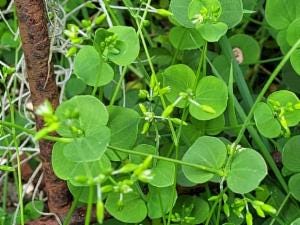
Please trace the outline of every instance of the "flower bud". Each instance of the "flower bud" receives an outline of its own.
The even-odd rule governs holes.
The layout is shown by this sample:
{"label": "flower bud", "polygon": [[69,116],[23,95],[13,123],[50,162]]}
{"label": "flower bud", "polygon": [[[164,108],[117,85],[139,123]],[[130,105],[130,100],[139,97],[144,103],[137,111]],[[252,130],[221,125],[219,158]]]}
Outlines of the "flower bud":
{"label": "flower bud", "polygon": [[162,16],[166,17],[174,15],[173,14],[173,13],[165,9],[157,9],[157,13]]}

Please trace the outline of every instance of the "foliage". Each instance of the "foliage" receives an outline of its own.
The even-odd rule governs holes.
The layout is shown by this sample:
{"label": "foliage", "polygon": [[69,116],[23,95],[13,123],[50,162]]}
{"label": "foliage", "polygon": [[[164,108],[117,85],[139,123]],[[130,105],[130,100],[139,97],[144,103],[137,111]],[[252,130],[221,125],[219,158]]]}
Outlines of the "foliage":
{"label": "foliage", "polygon": [[[169,0],[79,1],[49,1],[48,8],[50,27],[53,33],[52,60],[55,66],[62,102],[55,110],[47,101],[32,111],[19,107],[25,105],[21,93],[24,89],[25,80],[19,80],[22,60],[19,41],[10,31],[17,31],[16,18],[8,9],[5,22],[0,21],[0,37],[1,93],[4,97],[0,126],[0,145],[5,149],[22,147],[33,147],[41,139],[55,142],[52,152],[52,168],[56,176],[67,183],[74,200],[75,208],[80,206],[95,207],[98,224],[179,224],[183,225],[194,224],[299,224],[300,178],[300,90],[298,85],[300,72],[300,2],[296,0]],[[0,152],[0,169],[6,178],[2,190],[7,190],[9,179],[18,182],[12,155]],[[25,222],[38,218],[45,204],[37,200],[24,205]],[[7,192],[3,191],[3,204],[0,210],[0,224],[7,225],[17,221],[21,213],[10,214],[6,207]],[[45,127],[37,132],[27,126],[33,119],[33,111],[45,121]],[[25,156],[35,158],[30,162],[34,168],[39,161],[30,151]],[[7,2],[0,0],[0,10],[9,7]],[[91,214],[87,213],[85,225],[89,224]],[[279,160],[273,156],[279,154]]]}

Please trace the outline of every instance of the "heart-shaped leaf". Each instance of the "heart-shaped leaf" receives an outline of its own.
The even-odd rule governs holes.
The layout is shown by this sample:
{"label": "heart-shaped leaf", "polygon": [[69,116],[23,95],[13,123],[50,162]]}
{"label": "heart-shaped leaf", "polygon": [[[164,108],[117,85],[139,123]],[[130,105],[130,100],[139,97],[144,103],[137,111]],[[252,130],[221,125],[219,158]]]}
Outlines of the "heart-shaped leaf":
{"label": "heart-shaped leaf", "polygon": [[268,138],[275,138],[281,135],[281,126],[278,120],[274,118],[274,114],[272,109],[268,104],[261,102],[257,104],[257,105],[254,112],[254,117],[256,125],[260,133],[264,136]]}
{"label": "heart-shaped leaf", "polygon": [[289,139],[286,143],[283,148],[282,156],[282,160],[284,167],[285,167],[292,172],[300,172],[300,147],[299,149],[300,143],[300,136],[298,135]]}
{"label": "heart-shaped leaf", "polygon": [[[220,169],[223,165],[226,159],[227,151],[225,144],[216,137],[202,136],[197,139],[193,145],[189,148],[185,154],[182,159],[183,161],[208,167],[214,169]],[[214,177],[214,173],[209,172],[198,169],[191,167],[186,166],[182,166],[183,171],[186,177],[191,181],[195,183],[204,183],[208,181]]]}
{"label": "heart-shaped leaf", "polygon": [[130,193],[124,194],[124,197],[122,201],[122,206],[117,205],[120,198],[120,194],[118,193],[113,193],[109,194],[105,204],[105,207],[109,213],[111,215],[120,221],[121,221],[125,223],[138,223],[142,221],[146,218],[147,214],[147,208],[145,203],[140,197],[137,193],[131,192],[133,193]]}
{"label": "heart-shaped leaf", "polygon": [[98,132],[98,128],[103,126],[107,124],[108,120],[108,113],[106,108],[103,103],[96,98],[87,94],[86,96],[76,96],[68,100],[63,102],[57,109],[55,113],[58,118],[63,122],[57,132],[62,136],[68,137],[72,137],[73,134],[68,123],[70,120],[70,116],[73,116],[72,122],[76,125],[78,129],[82,130],[86,136],[95,134]]}
{"label": "heart-shaped leaf", "polygon": [[197,87],[195,95],[195,99],[200,105],[207,106],[214,110],[214,112],[208,112],[204,110],[200,107],[194,104],[190,104],[189,111],[193,117],[199,120],[210,120],[219,117],[225,110],[227,106],[228,94],[228,90],[226,84],[221,80],[213,76],[208,76],[201,79]]}
{"label": "heart-shaped leaf", "polygon": [[153,166],[152,172],[154,177],[149,183],[154,186],[157,187],[166,187],[170,186],[174,184],[175,171],[175,167],[174,163],[163,161],[158,161],[154,167]]}
{"label": "heart-shaped leaf", "polygon": [[[59,143],[55,143],[52,153],[52,163],[53,169],[56,175],[57,176],[61,179],[66,180],[71,180],[73,185],[78,185],[74,180],[75,177],[80,176],[86,176],[86,177],[90,176],[94,177],[98,176],[100,172],[103,172],[109,169],[111,164],[107,157],[105,155],[99,160],[91,162],[75,162],[68,159],[63,153],[64,148],[67,144]],[[82,184],[79,185],[82,186]]]}
{"label": "heart-shaped leaf", "polygon": [[[174,103],[178,97],[179,97],[181,92],[191,92],[195,81],[195,75],[192,69],[189,67],[183,64],[178,64],[169,67],[164,71],[163,76],[163,82],[165,87],[168,86],[172,89],[171,90],[170,92],[166,94],[167,99],[172,103]],[[182,108],[186,106],[187,102],[188,101],[180,101],[176,106]]]}
{"label": "heart-shaped leaf", "polygon": [[169,212],[174,205],[177,198],[177,192],[175,196],[173,196],[174,186],[172,186],[161,188],[154,187],[150,185],[149,186],[149,192],[147,196],[147,201],[148,215],[151,219],[155,219],[160,218]]}
{"label": "heart-shaped leaf", "polygon": [[298,49],[294,51],[291,56],[290,60],[293,68],[298,75],[300,75],[300,63],[299,65],[300,59],[300,49]]}
{"label": "heart-shaped leaf", "polygon": [[227,177],[227,183],[229,188],[235,193],[243,194],[251,192],[259,186],[260,182],[264,179],[267,174],[267,166],[263,158],[259,153],[252,149],[243,149],[235,155],[231,165],[230,170]]}
{"label": "heart-shaped leaf", "polygon": [[172,45],[177,49],[184,50],[188,50],[200,48],[204,43],[204,41],[199,31],[195,29],[191,29],[182,27],[175,27],[173,28],[172,28],[169,34],[169,38]]}
{"label": "heart-shaped leaf", "polygon": [[[108,106],[109,117],[108,126],[111,131],[111,136],[110,145],[117,147],[128,149],[131,149],[134,145],[136,141],[138,133],[138,126],[140,119],[139,114],[135,111],[131,109],[117,106]],[[111,160],[118,161],[127,157],[127,154],[121,153],[115,154],[111,149],[106,152],[110,155]]]}
{"label": "heart-shaped leaf", "polygon": [[[188,217],[192,220],[188,223],[190,224],[200,224],[204,222],[208,216],[209,214],[209,206],[207,202],[201,198],[197,196],[181,195],[178,199],[175,206],[173,210],[174,213],[178,213],[182,219]],[[183,208],[186,209],[190,209],[188,210],[182,210]]]}
{"label": "heart-shaped leaf", "polygon": [[98,160],[102,157],[110,140],[110,132],[109,128],[105,126],[100,126],[102,127],[98,127],[97,133],[88,136],[77,138],[72,142],[68,144],[64,147],[64,154],[69,160],[77,162],[88,162]]}
{"label": "heart-shaped leaf", "polygon": [[78,53],[75,58],[74,63],[74,73],[87,84],[91,86],[103,86],[107,84],[111,81],[112,81],[114,74],[114,72],[110,65],[105,62],[104,61],[97,51],[93,46],[84,46]]}
{"label": "heart-shaped leaf", "polygon": [[116,53],[110,53],[108,56],[110,60],[119,65],[121,65],[125,66],[131,64],[137,57],[139,53],[140,49],[139,39],[135,30],[133,27],[123,26],[115,26],[107,30],[117,35],[117,40],[121,41],[114,47],[120,52]]}
{"label": "heart-shaped leaf", "polygon": [[[287,108],[284,113],[284,116],[286,120],[288,126],[295,126],[299,123],[300,119],[300,111],[299,109],[295,109],[292,106],[300,102],[296,94],[290,91],[285,90],[281,90],[279,91],[274,92],[268,96],[268,103],[271,105],[275,103],[280,105],[280,107],[285,107]],[[294,109],[289,110],[290,107]]]}
{"label": "heart-shaped leaf", "polygon": [[290,191],[294,198],[298,200],[299,202],[300,200],[300,173],[293,175],[290,179],[288,184],[289,188]]}

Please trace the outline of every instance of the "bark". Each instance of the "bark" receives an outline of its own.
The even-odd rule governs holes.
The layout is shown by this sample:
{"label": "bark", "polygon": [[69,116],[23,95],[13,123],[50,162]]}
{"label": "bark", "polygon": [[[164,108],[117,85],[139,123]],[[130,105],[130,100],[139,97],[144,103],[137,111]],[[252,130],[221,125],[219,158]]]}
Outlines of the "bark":
{"label": "bark", "polygon": [[[55,82],[53,71],[53,65],[48,62],[50,50],[50,42],[48,34],[47,19],[43,0],[15,0],[16,8],[19,24],[20,34],[22,42],[22,47],[24,52],[26,65],[27,74],[34,110],[47,99],[51,103],[54,108],[56,108],[59,102],[58,88]],[[44,176],[45,188],[48,198],[48,207],[50,212],[60,215],[64,215],[69,208],[71,198],[66,183],[55,176],[51,164],[51,155],[53,143],[46,141],[39,141],[40,153],[40,157],[42,161]],[[42,118],[36,116],[36,126],[38,130],[42,128],[44,124]]]}

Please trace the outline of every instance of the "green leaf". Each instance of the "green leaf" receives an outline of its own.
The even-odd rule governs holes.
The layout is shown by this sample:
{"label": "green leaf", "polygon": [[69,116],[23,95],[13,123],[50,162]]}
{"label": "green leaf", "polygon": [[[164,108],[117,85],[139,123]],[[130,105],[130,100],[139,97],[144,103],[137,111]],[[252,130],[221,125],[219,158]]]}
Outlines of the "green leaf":
{"label": "green leaf", "polygon": [[294,20],[289,26],[287,30],[287,40],[290,46],[292,46],[297,42],[300,37],[300,18],[298,18]]}
{"label": "green leaf", "polygon": [[265,12],[265,16],[268,23],[274,28],[278,30],[286,29],[292,22],[292,21],[300,16],[299,10],[297,10],[300,6],[300,2],[297,0],[267,0]]}
{"label": "green leaf", "polygon": [[299,202],[300,200],[300,173],[293,175],[290,179],[288,184],[289,188],[289,190],[294,198],[298,200]]}
{"label": "green leaf", "polygon": [[231,47],[240,49],[242,53],[242,57],[243,59],[241,64],[252,64],[257,63],[260,57],[260,51],[261,53],[260,47],[257,41],[252,37],[248,35],[244,34],[236,34],[230,38]]}
{"label": "green leaf", "polygon": [[228,26],[228,28],[231,28],[235,26],[240,23],[243,17],[243,5],[242,0],[220,0],[220,1],[222,8],[222,13],[219,19],[219,21],[226,23]]}
{"label": "green leaf", "polygon": [[152,171],[154,177],[149,183],[154,186],[157,187],[167,187],[173,185],[174,181],[175,173],[175,167],[174,163],[169,162],[160,160],[156,164],[153,168]]}
{"label": "green leaf", "polygon": [[300,49],[298,49],[294,51],[291,56],[290,60],[293,68],[298,75],[300,75],[300,62],[299,64],[300,60]]}
{"label": "green leaf", "polygon": [[[216,137],[202,136],[197,139],[193,145],[189,148],[185,154],[182,159],[185,162],[201,165],[209,168],[216,169],[220,169],[223,165],[226,159],[227,151],[225,144]],[[215,174],[210,172],[203,171],[195,168],[186,166],[182,166],[183,172],[187,178],[191,181],[195,183],[204,183],[208,181],[213,178]]]}
{"label": "green leaf", "polygon": [[92,135],[98,132],[98,128],[103,126],[107,124],[108,120],[108,113],[106,108],[102,102],[96,98],[92,96],[88,95],[84,96],[76,96],[60,104],[55,113],[59,120],[63,122],[60,127],[58,131],[59,134],[66,137],[72,137],[73,135],[70,129],[68,124],[69,116],[68,114],[78,114],[74,121],[74,125],[77,125],[78,129],[81,129],[87,136]]}
{"label": "green leaf", "polygon": [[281,135],[281,126],[278,120],[274,118],[274,114],[272,109],[268,104],[261,102],[257,104],[257,105],[254,112],[254,117],[256,125],[260,133],[264,136],[268,138],[275,138]]}
{"label": "green leaf", "polygon": [[116,218],[116,219],[125,223],[138,223],[142,221],[146,218],[147,214],[147,208],[145,202],[141,199],[139,195],[135,193],[132,193],[124,194],[123,202],[123,206],[118,206],[117,203],[119,201],[120,197],[118,193],[111,193],[110,195],[109,193],[107,200],[105,204],[105,207],[109,213],[111,215]]}
{"label": "green leaf", "polygon": [[[184,218],[187,217],[191,218],[191,222],[187,224],[200,224],[204,222],[207,218],[209,214],[209,207],[208,203],[201,198],[197,196],[181,195],[178,199],[174,208],[173,211],[174,214],[177,213],[180,215],[180,218]],[[187,210],[182,210],[185,209]]]}
{"label": "green leaf", "polygon": [[161,188],[154,187],[150,185],[149,186],[149,192],[147,196],[147,200],[148,216],[152,219],[160,218],[169,212],[174,205],[177,198],[177,194],[176,192],[175,197],[173,200],[173,195],[174,187],[172,186]]}
{"label": "green leaf", "polygon": [[121,41],[114,47],[120,52],[117,54],[111,52],[108,54],[108,58],[115,63],[119,65],[125,66],[130,64],[136,59],[139,54],[140,48],[139,39],[135,30],[133,27],[121,26],[114,26],[111,28],[107,30],[117,35],[117,40]]}
{"label": "green leaf", "polygon": [[207,121],[203,121],[205,124],[205,133],[208,135],[216,135],[223,131],[225,126],[225,118],[223,114],[218,117],[214,119]]}
{"label": "green leaf", "polygon": [[7,3],[7,0],[0,0],[0,7],[4,7]]}
{"label": "green leaf", "polygon": [[[178,65],[173,65],[169,67],[164,71],[163,76],[163,83],[165,87],[169,86],[171,88],[170,92],[166,94],[167,99],[172,103],[174,103],[179,96],[180,92],[191,92],[192,89],[195,81],[195,75],[192,69],[189,67],[183,64],[176,64]],[[187,102],[188,101],[181,101],[175,106],[182,108],[186,106]]]}
{"label": "green leaf", "polygon": [[140,117],[138,113],[132,109],[118,106],[110,106],[108,107],[109,117],[108,126],[111,130],[111,140],[110,144],[116,147],[131,149],[135,143],[137,138],[138,130],[138,125],[140,121]]}
{"label": "green leaf", "polygon": [[227,183],[229,188],[235,193],[243,194],[251,192],[259,186],[260,182],[264,179],[267,174],[267,166],[263,158],[259,153],[252,149],[247,148],[240,151],[235,155],[231,165],[230,170],[227,177]]}
{"label": "green leaf", "polygon": [[[128,149],[131,149],[134,145],[136,141],[138,133],[138,126],[140,119],[139,114],[135,111],[131,109],[117,106],[108,106],[109,117],[108,126],[111,131],[111,138],[110,145],[117,147]],[[116,161],[120,160],[118,156],[116,156],[112,150],[108,150],[108,153],[111,159]],[[119,153],[118,154],[122,159],[127,156],[127,154]]]}
{"label": "green leaf", "polygon": [[[101,157],[101,159],[96,161],[90,162],[75,162],[68,159],[63,153],[64,148],[67,144],[60,143],[56,143],[53,147],[52,154],[52,166],[55,173],[58,178],[65,180],[72,180],[72,184],[74,185],[78,185],[74,180],[75,177],[80,176],[94,177],[98,176],[100,172],[99,171],[103,172],[107,170],[111,167],[111,163],[105,155]],[[79,185],[82,186],[82,184]]]}
{"label": "green leaf", "polygon": [[103,86],[107,84],[113,79],[114,73],[114,72],[110,65],[104,62],[104,61],[97,51],[93,46],[84,46],[78,53],[75,58],[74,63],[74,73],[87,84],[91,86]]}
{"label": "green leaf", "polygon": [[[281,107],[288,107],[289,105],[293,105],[292,106],[299,102],[299,100],[295,93],[285,90],[282,90],[274,92],[273,93],[269,95],[267,100],[269,105],[272,105],[271,101],[279,103]],[[288,126],[295,126],[299,123],[300,119],[300,110],[299,110],[293,109],[295,110],[285,110],[284,115],[285,118]]]}
{"label": "green leaf", "polygon": [[300,172],[300,147],[299,149],[300,143],[300,134],[289,139],[286,143],[283,148],[282,156],[282,160],[284,167],[293,172]]}
{"label": "green leaf", "polygon": [[170,5],[170,11],[171,11],[173,15],[172,18],[181,25],[188,28],[193,28],[194,26],[194,25],[191,21],[188,16],[188,11],[189,5],[192,0],[171,0]]}
{"label": "green leaf", "polygon": [[82,80],[77,78],[77,77],[72,76],[67,82],[65,88],[65,92],[67,97],[70,98],[74,96],[82,94],[86,89],[87,86],[86,85]]}
{"label": "green leaf", "polygon": [[[150,145],[146,144],[141,144],[137,146],[133,149],[133,150],[137,152],[145,153],[154,155],[156,154],[156,150],[155,146]],[[139,164],[143,162],[145,158],[145,157],[137,155],[132,155],[134,154],[130,155],[130,160],[131,158],[132,163]]]}
{"label": "green leaf", "polygon": [[42,214],[38,212],[43,212],[44,208],[44,202],[42,201],[31,201],[25,205],[24,211],[24,215],[26,219],[24,220],[29,221],[34,220],[39,218],[41,215]]}
{"label": "green leaf", "polygon": [[204,45],[204,41],[199,31],[195,29],[191,29],[182,27],[175,27],[173,28],[172,28],[169,34],[169,38],[172,45],[177,49],[182,50],[186,50],[197,49]]}
{"label": "green leaf", "polygon": [[293,221],[290,225],[300,225],[300,218],[297,218],[297,219]]}
{"label": "green leaf", "polygon": [[[88,186],[74,186],[71,182],[67,182],[67,184],[68,188],[73,196],[78,198],[78,201],[84,203],[88,203],[89,201],[89,197],[90,187]],[[92,203],[96,203],[97,201],[97,189],[95,185],[93,189],[94,193],[93,192],[94,200],[93,198]],[[104,196],[102,196],[103,198],[106,197],[103,193]]]}
{"label": "green leaf", "polygon": [[221,80],[213,76],[207,76],[202,78],[199,83],[196,90],[195,96],[195,100],[201,105],[205,105],[210,107],[216,112],[214,113],[206,112],[198,106],[194,104],[190,104],[189,111],[193,117],[199,120],[208,120],[216,118],[220,116],[225,110],[227,106],[228,94],[228,90],[226,84]]}
{"label": "green leaf", "polygon": [[224,35],[225,35],[228,29],[228,27],[225,23],[221,22],[216,22],[218,23],[208,23],[197,25],[197,31],[198,29],[200,33],[204,40],[208,41],[209,42],[216,42]]}
{"label": "green leaf", "polygon": [[101,126],[103,127],[98,127],[97,132],[95,134],[83,137],[77,138],[72,142],[68,144],[64,147],[64,154],[69,160],[77,162],[88,162],[98,160],[102,157],[110,140],[110,129],[105,126]]}

